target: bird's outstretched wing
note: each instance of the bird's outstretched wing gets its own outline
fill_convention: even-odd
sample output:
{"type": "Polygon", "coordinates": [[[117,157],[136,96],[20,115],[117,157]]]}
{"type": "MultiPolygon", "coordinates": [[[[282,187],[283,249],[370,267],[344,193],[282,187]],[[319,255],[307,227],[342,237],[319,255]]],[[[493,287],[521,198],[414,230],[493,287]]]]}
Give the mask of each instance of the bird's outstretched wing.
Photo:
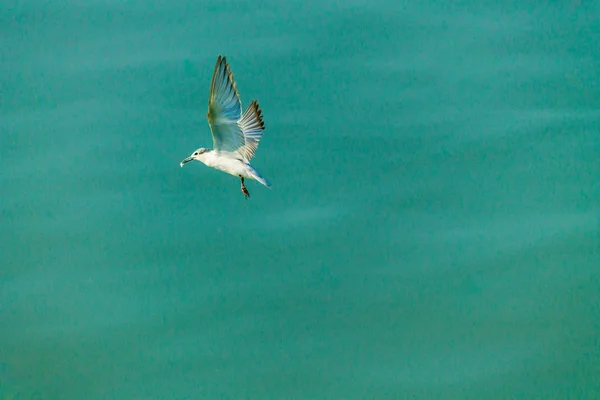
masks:
{"type": "Polygon", "coordinates": [[[238,124],[242,131],[243,137],[244,135],[245,144],[236,150],[236,153],[240,155],[244,160],[249,161],[253,157],[258,146],[259,141],[262,137],[265,126],[262,117],[262,112],[257,101],[253,101],[244,113],[238,124]]]}
{"type": "Polygon", "coordinates": [[[247,161],[253,157],[264,129],[264,125],[258,103],[252,102],[242,117],[241,113],[242,107],[240,99],[233,76],[227,63],[226,58],[219,55],[215,67],[212,79],[207,118],[213,135],[214,147],[215,151],[233,153],[247,161]]]}

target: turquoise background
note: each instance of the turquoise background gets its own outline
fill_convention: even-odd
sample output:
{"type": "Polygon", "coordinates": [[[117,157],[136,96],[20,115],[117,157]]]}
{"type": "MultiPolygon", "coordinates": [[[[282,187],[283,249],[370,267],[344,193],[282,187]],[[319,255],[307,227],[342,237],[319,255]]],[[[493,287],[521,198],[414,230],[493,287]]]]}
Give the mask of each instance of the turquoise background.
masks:
{"type": "Polygon", "coordinates": [[[600,127],[600,6],[598,2],[378,1],[33,1],[3,1],[0,13],[0,399],[600,399],[600,127]],[[237,179],[195,163],[180,169],[179,162],[198,147],[213,147],[206,116],[210,79],[218,53],[228,56],[244,106],[258,98],[267,127],[253,164],[273,185],[272,191],[249,181],[250,200],[244,200],[237,179]]]}

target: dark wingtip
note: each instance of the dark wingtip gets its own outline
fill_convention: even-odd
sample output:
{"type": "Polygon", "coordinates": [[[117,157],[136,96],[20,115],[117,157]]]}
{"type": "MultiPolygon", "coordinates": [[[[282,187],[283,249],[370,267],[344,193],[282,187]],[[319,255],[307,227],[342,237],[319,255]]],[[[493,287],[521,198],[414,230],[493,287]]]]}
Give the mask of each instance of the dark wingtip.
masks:
{"type": "Polygon", "coordinates": [[[265,126],[262,113],[262,109],[261,109],[257,100],[253,100],[251,104],[251,107],[253,107],[257,116],[258,120],[260,123],[261,129],[263,129],[266,127],[265,126]]]}

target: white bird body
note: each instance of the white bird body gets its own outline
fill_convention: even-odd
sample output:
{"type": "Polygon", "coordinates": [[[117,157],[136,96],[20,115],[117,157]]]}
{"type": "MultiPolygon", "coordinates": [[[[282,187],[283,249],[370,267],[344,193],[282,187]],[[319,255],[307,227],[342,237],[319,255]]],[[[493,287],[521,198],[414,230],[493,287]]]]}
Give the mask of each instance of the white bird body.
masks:
{"type": "Polygon", "coordinates": [[[253,158],[264,130],[264,124],[258,102],[253,101],[242,115],[242,108],[240,98],[229,65],[224,57],[219,56],[216,63],[212,78],[207,117],[212,133],[214,145],[214,150],[200,148],[181,162],[181,166],[190,161],[197,160],[208,166],[241,178],[241,191],[247,199],[249,194],[244,184],[244,178],[255,179],[265,186],[270,187],[269,182],[248,162],[253,158]]]}
{"type": "Polygon", "coordinates": [[[222,152],[217,154],[215,151],[206,151],[195,158],[207,166],[227,173],[234,176],[257,180],[265,186],[270,187],[270,183],[266,181],[254,167],[240,159],[234,154],[222,152]]]}

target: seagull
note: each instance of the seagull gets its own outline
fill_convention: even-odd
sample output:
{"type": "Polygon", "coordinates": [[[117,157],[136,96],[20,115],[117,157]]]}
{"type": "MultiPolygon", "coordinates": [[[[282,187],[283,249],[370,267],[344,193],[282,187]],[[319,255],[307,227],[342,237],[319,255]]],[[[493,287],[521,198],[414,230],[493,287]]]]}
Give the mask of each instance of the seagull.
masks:
{"type": "Polygon", "coordinates": [[[265,127],[262,116],[262,112],[257,101],[252,101],[242,116],[242,106],[233,76],[225,57],[218,55],[212,78],[209,100],[207,118],[213,136],[214,149],[200,148],[195,151],[180,163],[181,168],[190,161],[197,160],[208,166],[241,178],[241,191],[247,200],[250,195],[244,183],[245,178],[254,179],[267,187],[272,186],[249,162],[254,156],[265,127]]]}

